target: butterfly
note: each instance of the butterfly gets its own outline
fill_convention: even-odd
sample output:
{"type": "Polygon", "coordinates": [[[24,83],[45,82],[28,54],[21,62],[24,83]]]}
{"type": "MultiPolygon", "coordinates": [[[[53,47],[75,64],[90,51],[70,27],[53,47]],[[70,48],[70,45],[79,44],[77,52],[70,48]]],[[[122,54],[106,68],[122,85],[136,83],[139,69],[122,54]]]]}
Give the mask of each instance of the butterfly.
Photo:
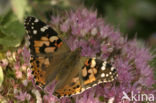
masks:
{"type": "Polygon", "coordinates": [[[35,82],[39,87],[43,88],[53,81],[55,80],[56,81],[56,85],[53,94],[58,97],[70,96],[75,95],[81,93],[87,89],[88,89],[97,85],[97,84],[111,82],[115,80],[117,76],[117,71],[114,66],[112,66],[109,62],[94,58],[85,57],[81,56],[81,48],[77,48],[75,51],[71,51],[67,44],[61,38],[55,30],[53,29],[48,25],[42,21],[34,17],[27,17],[24,24],[25,26],[26,31],[29,37],[29,39],[30,45],[29,45],[31,57],[30,61],[31,65],[32,73],[34,77],[35,82]]]}

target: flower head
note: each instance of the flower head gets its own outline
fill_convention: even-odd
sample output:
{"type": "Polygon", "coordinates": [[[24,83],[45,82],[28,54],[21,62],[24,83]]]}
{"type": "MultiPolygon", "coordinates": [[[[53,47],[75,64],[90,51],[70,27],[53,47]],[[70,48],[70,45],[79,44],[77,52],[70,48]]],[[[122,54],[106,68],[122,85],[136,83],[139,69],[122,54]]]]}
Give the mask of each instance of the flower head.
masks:
{"type": "Polygon", "coordinates": [[[25,92],[21,92],[21,90],[19,94],[15,96],[18,100],[23,101],[27,100],[28,102],[30,100],[31,96],[31,95],[25,92]]]}
{"type": "Polygon", "coordinates": [[[104,86],[103,85],[99,85],[94,88],[91,89],[76,97],[76,102],[79,103],[87,102],[89,103],[94,102],[94,103],[99,101],[98,96],[102,96],[106,99],[109,98],[109,99],[113,98],[113,99],[116,103],[120,102],[123,95],[123,91],[127,93],[128,94],[132,91],[137,92],[135,93],[140,92],[145,90],[145,88],[152,88],[152,84],[156,83],[155,82],[153,76],[153,71],[148,62],[153,59],[152,58],[151,54],[149,53],[149,49],[142,47],[139,46],[136,39],[129,41],[125,38],[122,37],[122,33],[117,29],[116,29],[112,26],[104,22],[102,18],[98,18],[97,16],[97,12],[90,11],[86,9],[77,9],[79,10],[69,12],[69,13],[61,18],[61,16],[60,15],[59,21],[56,25],[54,20],[54,16],[52,20],[53,27],[55,27],[59,32],[63,32],[66,36],[65,40],[68,45],[71,49],[71,50],[75,50],[77,48],[81,47],[81,56],[85,56],[96,57],[100,58],[104,60],[108,60],[109,59],[112,63],[112,65],[116,67],[118,72],[118,78],[116,82],[110,83],[104,86]]]}

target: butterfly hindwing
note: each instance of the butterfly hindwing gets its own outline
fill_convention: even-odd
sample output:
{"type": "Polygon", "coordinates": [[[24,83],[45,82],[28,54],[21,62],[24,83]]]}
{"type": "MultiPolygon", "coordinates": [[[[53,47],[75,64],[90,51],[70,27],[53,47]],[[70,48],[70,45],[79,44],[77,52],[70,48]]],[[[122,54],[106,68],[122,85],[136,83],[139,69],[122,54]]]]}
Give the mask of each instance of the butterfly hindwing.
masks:
{"type": "Polygon", "coordinates": [[[81,70],[81,74],[80,74],[82,77],[83,85],[84,89],[87,89],[96,85],[100,83],[104,83],[111,82],[117,77],[117,72],[115,68],[109,63],[107,61],[103,61],[99,59],[91,58],[89,59],[87,59],[84,65],[81,70]]]}
{"type": "Polygon", "coordinates": [[[71,96],[72,95],[79,94],[80,93],[82,88],[81,85],[80,81],[79,74],[78,74],[70,80],[72,81],[67,84],[63,86],[65,87],[61,88],[55,90],[54,95],[58,97],[58,98],[66,96],[71,96]]]}
{"type": "MultiPolygon", "coordinates": [[[[80,72],[75,77],[71,78],[69,78],[71,82],[70,82],[67,84],[62,88],[56,89],[54,95],[57,95],[55,96],[60,97],[69,96],[81,93],[87,89],[88,89],[97,85],[97,84],[111,82],[117,77],[117,72],[115,68],[109,63],[108,63],[105,61],[99,60],[101,59],[89,58],[91,59],[86,59],[84,63],[83,61],[83,65],[82,67],[81,62],[80,62],[79,62],[81,66],[79,66],[76,68],[80,70],[80,72]]],[[[79,60],[81,61],[81,59],[79,60]]]]}

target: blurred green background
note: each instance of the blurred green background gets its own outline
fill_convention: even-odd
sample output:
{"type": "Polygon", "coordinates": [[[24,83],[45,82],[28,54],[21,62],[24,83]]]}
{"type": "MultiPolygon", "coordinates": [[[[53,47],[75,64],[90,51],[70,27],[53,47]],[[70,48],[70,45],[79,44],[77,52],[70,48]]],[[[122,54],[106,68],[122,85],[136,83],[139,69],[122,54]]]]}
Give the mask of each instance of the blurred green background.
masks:
{"type": "Polygon", "coordinates": [[[147,46],[154,48],[156,47],[156,0],[0,0],[0,52],[4,52],[8,50],[13,50],[20,45],[25,33],[23,23],[25,17],[29,15],[33,15],[42,19],[51,21],[50,20],[51,15],[61,14],[62,10],[63,11],[80,8],[82,7],[86,7],[93,10],[97,10],[98,14],[99,17],[103,16],[106,22],[115,26],[115,27],[120,29],[124,36],[128,36],[128,40],[136,37],[141,41],[145,42],[147,46]]]}

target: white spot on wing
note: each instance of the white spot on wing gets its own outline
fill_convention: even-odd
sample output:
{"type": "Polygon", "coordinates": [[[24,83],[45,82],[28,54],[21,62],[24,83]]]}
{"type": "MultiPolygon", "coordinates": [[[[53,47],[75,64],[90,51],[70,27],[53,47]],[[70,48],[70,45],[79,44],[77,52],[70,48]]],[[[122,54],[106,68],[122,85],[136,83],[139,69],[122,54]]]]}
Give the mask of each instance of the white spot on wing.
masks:
{"type": "Polygon", "coordinates": [[[111,67],[111,71],[115,70],[114,69],[114,67],[111,67]]]}
{"type": "Polygon", "coordinates": [[[111,75],[112,73],[113,72],[108,73],[111,75]]]}
{"type": "Polygon", "coordinates": [[[105,66],[102,66],[101,69],[102,70],[104,71],[105,70],[105,66]]]}
{"type": "Polygon", "coordinates": [[[37,30],[33,30],[33,33],[36,34],[37,34],[37,30]]]}
{"type": "Polygon", "coordinates": [[[102,65],[101,70],[103,70],[103,72],[106,68],[106,61],[103,62],[103,67],[102,65]]]}
{"type": "Polygon", "coordinates": [[[105,77],[105,74],[103,73],[102,72],[101,77],[105,77]]]}
{"type": "Polygon", "coordinates": [[[107,77],[110,75],[106,74],[106,78],[107,77]]]}
{"type": "Polygon", "coordinates": [[[103,66],[106,66],[106,61],[104,61],[103,64],[103,66]]]}
{"type": "Polygon", "coordinates": [[[43,32],[48,29],[48,26],[43,26],[40,30],[43,32]]]}
{"type": "Polygon", "coordinates": [[[44,32],[46,30],[43,28],[41,28],[41,31],[44,32]]]}
{"type": "Polygon", "coordinates": [[[39,22],[38,18],[37,20],[36,18],[34,22],[39,22]]]}

